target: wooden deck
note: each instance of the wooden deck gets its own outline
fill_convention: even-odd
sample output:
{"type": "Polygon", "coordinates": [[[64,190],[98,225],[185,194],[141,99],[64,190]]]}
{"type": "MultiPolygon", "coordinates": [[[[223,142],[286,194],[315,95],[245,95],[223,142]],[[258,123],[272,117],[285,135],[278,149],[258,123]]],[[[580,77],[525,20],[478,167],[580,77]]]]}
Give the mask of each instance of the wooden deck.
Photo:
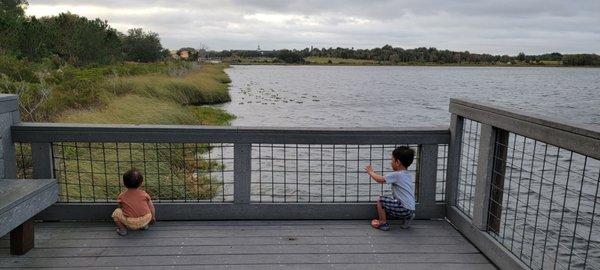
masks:
{"type": "Polygon", "coordinates": [[[186,222],[159,222],[147,231],[131,232],[125,237],[117,236],[111,223],[49,222],[36,224],[36,247],[24,256],[9,256],[8,237],[0,239],[0,268],[43,268],[172,269],[367,269],[496,269],[487,259],[446,221],[415,221],[411,229],[403,230],[393,225],[391,231],[383,232],[370,228],[368,221],[360,220],[340,221],[208,221],[186,222]]]}

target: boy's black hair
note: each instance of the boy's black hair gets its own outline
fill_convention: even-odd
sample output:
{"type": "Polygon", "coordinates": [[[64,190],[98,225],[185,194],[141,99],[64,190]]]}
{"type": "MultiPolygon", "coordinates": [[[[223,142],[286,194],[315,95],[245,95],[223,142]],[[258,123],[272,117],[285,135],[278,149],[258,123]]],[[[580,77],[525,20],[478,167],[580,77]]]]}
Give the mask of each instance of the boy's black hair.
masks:
{"type": "Polygon", "coordinates": [[[132,168],[123,174],[123,184],[128,188],[138,188],[141,184],[143,181],[143,177],[139,170],[135,168],[132,168]]]}
{"type": "Polygon", "coordinates": [[[395,149],[394,149],[392,153],[393,157],[399,161],[406,168],[407,168],[413,163],[415,152],[414,150],[406,146],[400,146],[395,149]]]}

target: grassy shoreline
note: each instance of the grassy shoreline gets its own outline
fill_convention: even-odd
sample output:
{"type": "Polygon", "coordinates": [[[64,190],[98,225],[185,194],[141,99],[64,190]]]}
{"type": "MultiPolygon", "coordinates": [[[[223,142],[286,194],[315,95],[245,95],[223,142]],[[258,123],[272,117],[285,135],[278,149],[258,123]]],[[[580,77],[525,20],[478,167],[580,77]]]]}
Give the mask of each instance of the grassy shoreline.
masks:
{"type": "Polygon", "coordinates": [[[177,76],[155,73],[133,76],[120,77],[108,82],[108,91],[113,94],[104,105],[84,109],[70,110],[57,117],[56,122],[81,123],[126,124],[170,124],[193,125],[226,125],[235,117],[221,109],[210,107],[202,105],[221,104],[231,100],[228,91],[230,79],[224,71],[227,65],[204,65],[193,68],[184,74],[177,76]]]}
{"type": "MultiPolygon", "coordinates": [[[[61,186],[60,197],[62,202],[80,202],[113,201],[124,187],[121,182],[121,174],[133,167],[139,168],[145,176],[143,188],[155,199],[166,200],[205,200],[214,199],[223,187],[222,171],[226,169],[224,164],[210,158],[210,152],[214,145],[199,143],[175,143],[55,142],[53,146],[54,161],[57,169],[56,174],[61,186]]],[[[127,76],[104,76],[95,82],[94,89],[98,92],[84,98],[101,96],[98,102],[88,102],[86,107],[64,110],[49,120],[54,122],[112,124],[134,124],[227,125],[235,117],[224,110],[209,105],[230,102],[229,87],[230,79],[224,71],[227,65],[215,65],[190,66],[167,73],[164,69],[127,76]]],[[[19,168],[26,169],[19,176],[24,179],[31,170],[32,164],[29,145],[17,146],[24,155],[19,158],[19,168]]],[[[78,71],[95,74],[97,70],[88,70],[78,71]]]]}

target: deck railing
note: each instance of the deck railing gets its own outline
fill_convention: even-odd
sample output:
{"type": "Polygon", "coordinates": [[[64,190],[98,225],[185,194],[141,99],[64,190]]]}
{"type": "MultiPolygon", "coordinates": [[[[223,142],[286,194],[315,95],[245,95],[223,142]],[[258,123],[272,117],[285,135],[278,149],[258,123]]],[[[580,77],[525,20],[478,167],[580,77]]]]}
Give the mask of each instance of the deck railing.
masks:
{"type": "Polygon", "coordinates": [[[470,101],[452,99],[450,105],[452,115],[449,183],[448,218],[498,265],[506,269],[522,268],[541,269],[600,269],[600,230],[597,205],[600,180],[600,131],[593,127],[572,125],[512,110],[470,101]]]}
{"type": "MultiPolygon", "coordinates": [[[[386,189],[369,179],[362,170],[370,162],[381,174],[390,171],[389,156],[395,146],[408,145],[417,150],[416,160],[411,169],[415,176],[418,219],[446,218],[501,269],[600,269],[600,234],[598,200],[600,185],[600,129],[593,127],[567,124],[546,118],[482,103],[452,99],[450,103],[451,120],[450,128],[343,128],[339,129],[169,126],[95,125],[32,123],[19,123],[12,126],[12,140],[17,146],[7,152],[16,154],[19,176],[38,178],[57,178],[61,187],[61,200],[38,217],[45,219],[105,219],[114,208],[114,198],[122,188],[120,181],[121,173],[132,167],[138,167],[145,175],[145,187],[156,201],[160,219],[182,220],[221,219],[360,219],[374,217],[373,203],[386,189]]],[[[16,171],[9,168],[7,176],[16,171]]]]}
{"type": "MultiPolygon", "coordinates": [[[[391,172],[390,158],[392,150],[399,145],[407,145],[416,150],[416,160],[410,168],[414,175],[417,194],[417,209],[419,218],[441,218],[445,217],[444,193],[447,147],[450,136],[448,128],[317,129],[290,128],[286,129],[230,127],[95,125],[35,123],[22,123],[13,126],[12,138],[16,143],[17,160],[30,160],[33,165],[32,176],[38,178],[56,177],[61,187],[60,202],[41,215],[48,219],[92,219],[105,218],[114,206],[114,200],[123,187],[120,180],[122,173],[133,166],[140,169],[145,177],[144,187],[158,204],[158,209],[163,219],[209,219],[276,218],[307,219],[330,218],[368,218],[373,216],[373,203],[379,195],[389,194],[389,190],[369,179],[363,168],[369,163],[381,173],[391,172]]],[[[28,166],[20,166],[21,174],[27,175],[28,166]]]]}

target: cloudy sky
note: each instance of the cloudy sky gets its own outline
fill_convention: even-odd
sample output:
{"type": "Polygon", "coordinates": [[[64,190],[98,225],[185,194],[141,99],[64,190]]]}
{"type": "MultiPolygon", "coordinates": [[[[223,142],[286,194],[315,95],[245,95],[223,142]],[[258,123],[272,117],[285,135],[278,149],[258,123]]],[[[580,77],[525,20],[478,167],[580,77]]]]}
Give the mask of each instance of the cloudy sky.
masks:
{"type": "Polygon", "coordinates": [[[255,49],[259,43],[262,49],[321,47],[338,47],[371,48],[387,44],[408,48],[425,46],[446,49],[514,55],[521,51],[530,54],[550,52],[577,53],[581,52],[600,53],[600,0],[465,0],[461,1],[439,0],[430,1],[414,0],[384,0],[376,1],[354,0],[308,0],[304,1],[286,0],[275,1],[247,0],[210,0],[202,1],[182,0],[178,1],[162,0],[29,0],[28,14],[37,16],[52,15],[68,11],[92,18],[98,17],[107,20],[115,28],[123,32],[130,28],[139,27],[159,33],[165,46],[173,50],[185,46],[198,47],[201,43],[214,50],[231,49],[255,49]]]}

